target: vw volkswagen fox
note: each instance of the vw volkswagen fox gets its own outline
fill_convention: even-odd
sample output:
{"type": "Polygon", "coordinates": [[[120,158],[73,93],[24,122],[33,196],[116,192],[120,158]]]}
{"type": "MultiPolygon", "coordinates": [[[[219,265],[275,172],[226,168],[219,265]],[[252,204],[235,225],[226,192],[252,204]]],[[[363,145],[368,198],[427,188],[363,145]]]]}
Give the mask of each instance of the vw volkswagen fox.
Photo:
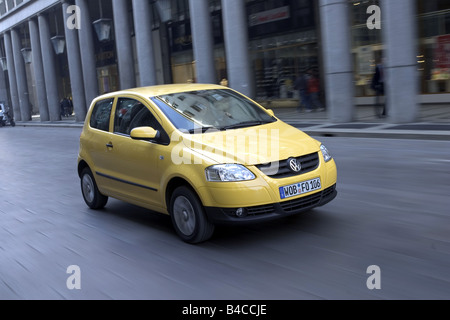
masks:
{"type": "Polygon", "coordinates": [[[89,109],[80,138],[78,165],[82,197],[89,208],[97,210],[106,206],[110,197],[161,213],[170,215],[175,232],[183,241],[193,244],[204,242],[211,238],[217,225],[224,224],[238,225],[268,221],[300,213],[327,204],[337,196],[337,168],[334,160],[325,146],[300,130],[289,125],[277,118],[272,110],[268,110],[244,95],[232,89],[218,85],[196,84],[182,84],[138,88],[106,94],[94,99],[89,109]]]}

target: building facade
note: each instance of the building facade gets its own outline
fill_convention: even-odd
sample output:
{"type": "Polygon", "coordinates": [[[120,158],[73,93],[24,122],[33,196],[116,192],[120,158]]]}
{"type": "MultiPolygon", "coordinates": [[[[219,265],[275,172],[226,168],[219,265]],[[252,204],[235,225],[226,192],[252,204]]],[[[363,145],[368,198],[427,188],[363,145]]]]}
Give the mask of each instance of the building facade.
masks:
{"type": "Polygon", "coordinates": [[[76,121],[83,121],[91,100],[102,93],[139,86],[189,82],[227,83],[231,87],[270,107],[299,105],[299,95],[293,84],[298,74],[308,68],[314,69],[320,77],[322,102],[326,105],[329,118],[334,122],[351,122],[354,118],[355,107],[374,104],[374,93],[370,85],[376,61],[384,61],[386,91],[389,119],[393,122],[407,122],[416,120],[420,104],[450,102],[450,7],[447,0],[319,0],[44,0],[0,0],[0,99],[12,107],[16,120],[28,121],[39,114],[41,121],[61,121],[60,101],[65,97],[72,99],[76,121]]]}

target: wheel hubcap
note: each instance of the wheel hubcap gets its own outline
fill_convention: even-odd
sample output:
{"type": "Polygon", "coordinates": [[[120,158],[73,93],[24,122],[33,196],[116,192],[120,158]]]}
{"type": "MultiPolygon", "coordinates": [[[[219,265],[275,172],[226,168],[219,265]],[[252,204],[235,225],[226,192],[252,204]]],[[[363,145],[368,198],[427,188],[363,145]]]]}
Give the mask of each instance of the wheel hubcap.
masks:
{"type": "Polygon", "coordinates": [[[82,188],[83,194],[86,200],[90,203],[94,200],[94,185],[92,179],[89,175],[84,175],[82,181],[82,188]]]}
{"type": "Polygon", "coordinates": [[[173,213],[176,224],[178,228],[184,235],[188,236],[192,235],[195,229],[196,220],[195,215],[194,209],[192,205],[188,199],[184,196],[180,196],[175,199],[173,213]]]}

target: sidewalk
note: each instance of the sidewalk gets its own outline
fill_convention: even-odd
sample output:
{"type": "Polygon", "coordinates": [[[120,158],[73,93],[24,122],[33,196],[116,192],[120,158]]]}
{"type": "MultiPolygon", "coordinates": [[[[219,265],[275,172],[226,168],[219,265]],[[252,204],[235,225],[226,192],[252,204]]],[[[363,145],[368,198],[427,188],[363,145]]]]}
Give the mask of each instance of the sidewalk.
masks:
{"type": "MultiPolygon", "coordinates": [[[[313,136],[334,136],[388,138],[411,139],[445,140],[450,141],[450,103],[439,105],[427,105],[421,107],[418,121],[414,123],[402,124],[394,124],[389,122],[389,118],[379,118],[375,116],[373,107],[369,107],[357,106],[354,122],[337,124],[329,121],[326,112],[313,112],[309,113],[301,112],[297,112],[295,108],[272,108],[276,116],[287,123],[299,128],[305,132],[313,136]]],[[[25,122],[21,121],[16,122],[16,126],[30,127],[55,127],[82,128],[83,123],[75,122],[74,116],[55,122],[41,122],[39,116],[34,116],[32,121],[25,122]]]]}
{"type": "Polygon", "coordinates": [[[354,122],[336,124],[329,121],[326,112],[315,112],[309,113],[299,112],[294,108],[283,108],[273,109],[277,117],[290,124],[313,136],[336,136],[359,137],[387,138],[410,139],[443,140],[450,141],[450,102],[449,104],[421,106],[417,122],[402,124],[395,124],[390,122],[388,118],[378,118],[375,114],[373,106],[358,106],[356,110],[354,122]]]}

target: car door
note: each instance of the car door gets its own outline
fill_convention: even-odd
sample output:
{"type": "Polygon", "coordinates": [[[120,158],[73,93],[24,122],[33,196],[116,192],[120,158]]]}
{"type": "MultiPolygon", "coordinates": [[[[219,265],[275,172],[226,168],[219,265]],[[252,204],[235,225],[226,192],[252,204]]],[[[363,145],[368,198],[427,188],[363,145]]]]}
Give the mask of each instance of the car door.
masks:
{"type": "Polygon", "coordinates": [[[114,126],[111,141],[110,151],[111,155],[109,164],[113,169],[115,173],[111,178],[115,184],[120,184],[120,197],[127,201],[155,209],[163,206],[162,201],[163,197],[160,188],[162,172],[160,167],[161,155],[166,153],[169,140],[160,123],[144,101],[131,97],[119,97],[116,106],[114,114],[114,126]],[[152,141],[133,140],[130,136],[131,131],[135,128],[146,126],[152,127],[160,132],[160,138],[152,141]]]}
{"type": "Polygon", "coordinates": [[[89,130],[83,132],[81,138],[82,142],[80,145],[84,150],[80,151],[85,155],[88,155],[88,161],[94,174],[95,174],[98,187],[104,193],[110,195],[113,190],[114,186],[110,184],[110,180],[105,177],[112,174],[112,169],[109,165],[110,155],[108,146],[111,140],[112,134],[110,131],[111,123],[111,113],[113,109],[114,98],[110,98],[97,101],[90,116],[89,123],[89,130]]]}

